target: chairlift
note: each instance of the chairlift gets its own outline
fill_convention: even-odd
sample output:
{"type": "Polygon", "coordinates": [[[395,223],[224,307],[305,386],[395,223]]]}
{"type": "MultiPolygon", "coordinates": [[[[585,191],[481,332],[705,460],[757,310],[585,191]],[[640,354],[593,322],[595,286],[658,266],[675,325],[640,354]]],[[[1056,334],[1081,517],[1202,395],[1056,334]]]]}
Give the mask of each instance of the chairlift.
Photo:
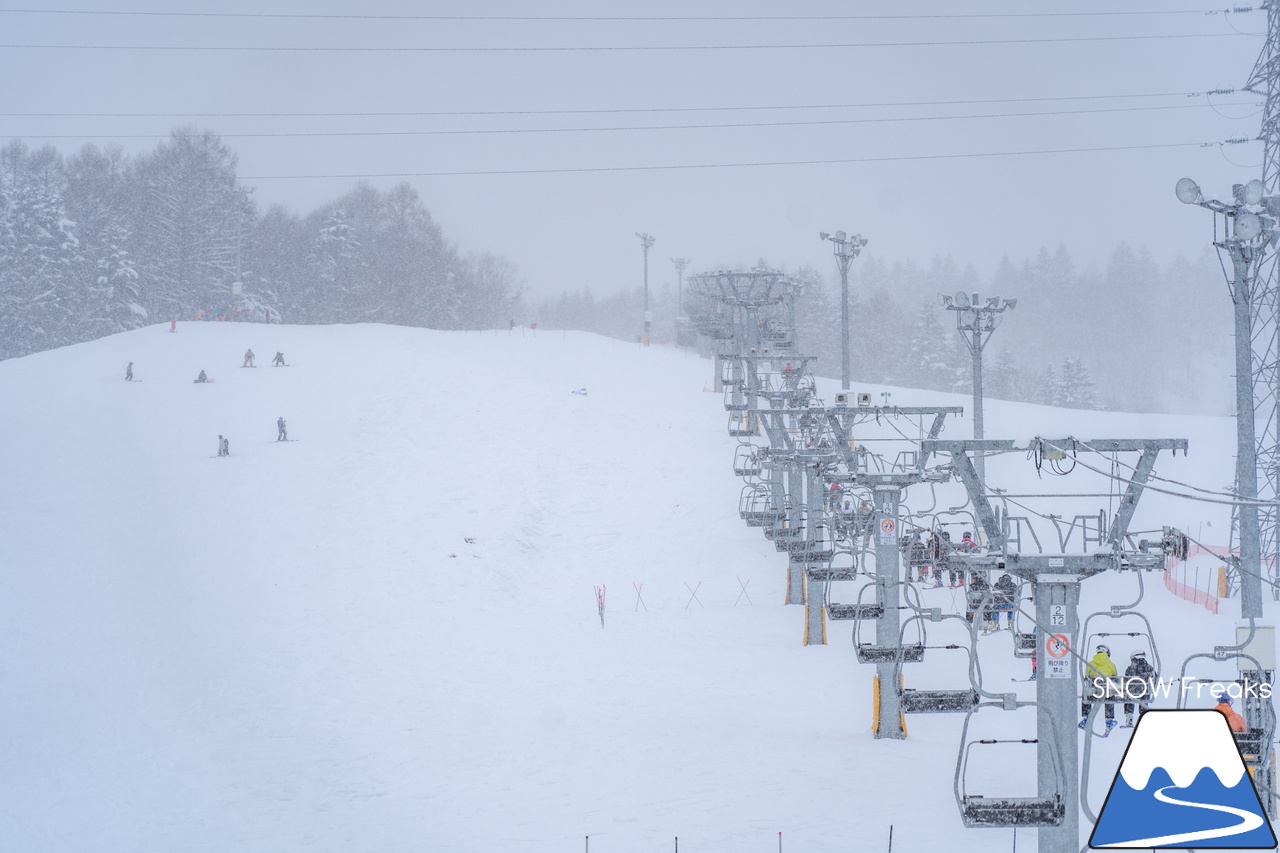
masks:
{"type": "Polygon", "coordinates": [[[1036,656],[1038,641],[1038,632],[1032,619],[1023,613],[1021,603],[1027,600],[1023,590],[1030,584],[1025,581],[1021,581],[1018,586],[1014,612],[1014,656],[1021,658],[1032,658],[1036,656]]]}
{"type": "Polygon", "coordinates": [[[751,407],[751,402],[748,394],[745,393],[735,385],[726,384],[724,387],[724,397],[723,404],[726,411],[735,412],[745,411],[751,407]]]}
{"type": "Polygon", "coordinates": [[[735,437],[756,436],[759,432],[759,417],[745,410],[743,411],[731,411],[728,426],[728,434],[735,437]]]}
{"type": "Polygon", "coordinates": [[[1050,750],[1056,790],[1051,796],[1017,797],[988,797],[970,793],[967,786],[967,777],[970,755],[974,746],[987,747],[998,744],[1039,745],[1036,738],[968,740],[967,732],[975,709],[967,713],[962,731],[960,752],[955,773],[954,791],[964,825],[969,828],[1040,827],[1060,826],[1065,818],[1066,808],[1061,792],[1064,787],[1062,769],[1056,756],[1056,750],[1050,750]]]}
{"type": "MultiPolygon", "coordinates": [[[[974,688],[956,689],[917,689],[899,688],[899,696],[902,713],[969,713],[976,709],[981,699],[979,692],[974,688]]],[[[968,646],[952,644],[943,648],[964,651],[972,658],[972,652],[968,646]]],[[[923,619],[921,615],[917,614],[910,619],[923,619]]]]}
{"type": "MultiPolygon", "coordinates": [[[[1153,688],[1149,685],[1140,688],[1136,685],[1131,686],[1123,675],[1125,667],[1120,664],[1131,659],[1132,653],[1140,651],[1146,653],[1154,672],[1150,679],[1158,679],[1161,668],[1159,654],[1154,642],[1151,624],[1145,615],[1137,611],[1123,608],[1113,608],[1107,611],[1099,611],[1089,615],[1083,622],[1080,633],[1085,640],[1082,650],[1086,659],[1091,657],[1098,644],[1105,644],[1114,651],[1121,651],[1120,655],[1111,658],[1117,669],[1116,685],[1110,685],[1104,697],[1111,701],[1151,703],[1153,688]],[[1095,619],[1112,620],[1140,620],[1143,626],[1136,630],[1089,630],[1095,619]]],[[[1085,695],[1102,699],[1088,682],[1087,670],[1081,663],[1080,674],[1085,684],[1085,695]]],[[[1124,626],[1112,622],[1115,628],[1136,626],[1124,626]]]]}
{"type": "Polygon", "coordinates": [[[773,492],[762,484],[744,486],[739,503],[740,516],[748,526],[762,527],[768,524],[780,524],[788,518],[788,512],[785,506],[776,506],[773,492]]]}
{"type": "MultiPolygon", "coordinates": [[[[912,643],[884,644],[864,643],[860,641],[863,619],[859,618],[852,631],[852,640],[859,663],[887,663],[894,662],[911,663],[923,661],[925,646],[925,629],[922,621],[917,621],[917,642],[912,643]]],[[[863,606],[863,595],[868,588],[878,587],[878,583],[867,583],[859,590],[855,612],[859,612],[863,606]]],[[[878,601],[874,603],[883,609],[883,603],[878,601]]]]}
{"type": "MultiPolygon", "coordinates": [[[[831,582],[855,580],[859,573],[853,553],[846,551],[840,551],[839,556],[848,555],[851,559],[848,565],[811,565],[806,568],[807,577],[812,580],[831,582]]],[[[834,617],[831,612],[832,606],[842,608],[846,605],[832,605],[827,602],[828,614],[829,618],[853,618],[849,616],[834,617]]]]}
{"type": "Polygon", "coordinates": [[[740,445],[735,450],[733,467],[735,475],[746,477],[759,476],[762,472],[761,449],[753,445],[740,445]]]}

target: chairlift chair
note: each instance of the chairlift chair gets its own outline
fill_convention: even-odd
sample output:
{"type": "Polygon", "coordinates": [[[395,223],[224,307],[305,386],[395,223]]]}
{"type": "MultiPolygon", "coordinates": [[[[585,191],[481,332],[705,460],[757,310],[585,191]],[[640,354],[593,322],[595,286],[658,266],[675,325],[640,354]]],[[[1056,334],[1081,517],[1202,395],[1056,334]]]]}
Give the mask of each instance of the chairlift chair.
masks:
{"type": "MultiPolygon", "coordinates": [[[[863,619],[859,619],[855,624],[852,633],[852,640],[859,663],[889,663],[894,662],[911,663],[923,661],[925,646],[925,629],[922,621],[917,621],[917,643],[885,644],[864,643],[860,641],[863,619]]],[[[856,607],[863,608],[863,595],[867,589],[877,587],[877,583],[868,583],[859,590],[856,607]]],[[[882,602],[874,602],[882,608],[882,602]]]]}
{"type": "Polygon", "coordinates": [[[1015,797],[989,797],[969,793],[967,783],[970,754],[974,746],[989,746],[997,744],[1039,744],[1036,738],[1010,739],[989,739],[969,740],[967,733],[974,712],[972,709],[966,716],[961,738],[961,749],[958,757],[954,783],[954,791],[964,825],[969,828],[1040,827],[1059,826],[1065,820],[1066,809],[1061,793],[1063,787],[1062,770],[1053,751],[1050,752],[1057,790],[1051,796],[1015,797]]]}
{"type": "MultiPolygon", "coordinates": [[[[1121,654],[1111,657],[1117,668],[1116,680],[1120,689],[1113,694],[1108,692],[1108,701],[1115,701],[1151,704],[1150,687],[1141,695],[1132,695],[1123,673],[1125,669],[1124,662],[1128,661],[1133,652],[1144,651],[1154,671],[1153,677],[1158,679],[1161,668],[1158,650],[1154,642],[1151,624],[1145,615],[1137,611],[1119,608],[1107,611],[1099,611],[1089,615],[1082,624],[1080,635],[1085,638],[1083,653],[1086,659],[1092,658],[1093,651],[1099,643],[1107,645],[1121,654]],[[1090,628],[1095,619],[1114,620],[1140,620],[1143,627],[1139,630],[1126,631],[1116,630],[1104,631],[1090,628]],[[1125,647],[1119,646],[1124,641],[1125,647]]],[[[1089,695],[1092,685],[1088,684],[1087,669],[1081,663],[1080,674],[1086,688],[1085,695],[1089,695]]]]}

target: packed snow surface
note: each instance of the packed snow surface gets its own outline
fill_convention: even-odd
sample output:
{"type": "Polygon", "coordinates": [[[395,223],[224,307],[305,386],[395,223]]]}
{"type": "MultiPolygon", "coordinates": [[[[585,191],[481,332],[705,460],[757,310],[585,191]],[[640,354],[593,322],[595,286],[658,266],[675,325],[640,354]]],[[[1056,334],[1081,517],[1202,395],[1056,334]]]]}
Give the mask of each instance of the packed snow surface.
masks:
{"type": "MultiPolygon", "coordinates": [[[[355,851],[577,851],[661,851],[772,851],[819,853],[885,849],[892,825],[894,852],[1006,850],[1012,830],[963,830],[952,791],[963,715],[911,716],[907,741],[875,740],[870,732],[872,668],[856,663],[846,622],[829,623],[830,645],[803,647],[803,608],[784,605],[785,559],[741,519],[723,402],[710,388],[712,364],[691,353],[563,332],[446,333],[384,326],[165,325],[0,363],[0,555],[0,851],[350,852],[355,851]],[[276,418],[285,417],[291,442],[276,442],[276,418]],[[594,588],[607,588],[603,629],[594,588]],[[230,439],[230,457],[216,456],[217,435],[230,439]],[[259,367],[239,367],[251,346],[259,367]],[[270,366],[279,349],[290,366],[270,366]]],[[[1215,489],[1231,483],[1234,436],[1231,420],[1073,412],[994,402],[987,408],[987,436],[1189,437],[1191,455],[1161,461],[1158,473],[1215,489]]],[[[1144,601],[1168,675],[1191,653],[1231,641],[1238,603],[1226,602],[1220,617],[1172,596],[1149,574],[1144,601]]],[[[975,750],[964,784],[971,794],[1033,796],[1033,749],[999,746],[983,761],[975,750]]],[[[1178,525],[1213,545],[1226,542],[1228,508],[1148,494],[1133,529],[1178,525]]],[[[1013,659],[1008,631],[978,643],[987,689],[1034,698],[1027,660],[1013,659]]],[[[936,650],[904,670],[907,687],[967,687],[963,652],[936,650]]],[[[1084,584],[1082,615],[1137,597],[1135,576],[1095,577],[1084,584]]],[[[1094,741],[1089,797],[1098,810],[1128,737],[1094,741]]],[[[976,736],[1034,735],[1031,713],[982,710],[970,726],[976,736]]],[[[1020,454],[1003,458],[1010,488],[1046,487],[1020,454]]],[[[966,398],[893,388],[896,405],[969,405],[966,398]]],[[[925,605],[962,609],[962,591],[925,590],[925,605]]],[[[947,622],[928,635],[931,646],[965,639],[947,622]]],[[[943,437],[969,437],[971,421],[954,418],[943,437]]],[[[1129,649],[1117,640],[1113,652],[1122,668],[1129,649]]],[[[832,597],[851,602],[856,585],[832,597]]]]}

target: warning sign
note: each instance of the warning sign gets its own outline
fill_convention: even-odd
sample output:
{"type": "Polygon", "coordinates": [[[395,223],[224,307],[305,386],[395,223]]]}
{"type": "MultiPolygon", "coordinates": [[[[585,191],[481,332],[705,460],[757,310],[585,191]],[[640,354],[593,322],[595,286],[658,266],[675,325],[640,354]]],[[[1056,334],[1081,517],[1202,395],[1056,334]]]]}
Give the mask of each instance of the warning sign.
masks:
{"type": "Polygon", "coordinates": [[[894,532],[896,525],[895,520],[891,518],[886,518],[881,521],[880,526],[882,532],[886,534],[890,534],[894,532]]]}
{"type": "Polygon", "coordinates": [[[896,527],[896,521],[892,518],[883,518],[880,522],[879,526],[880,530],[878,539],[880,543],[890,545],[894,544],[896,537],[895,531],[896,527]]]}
{"type": "Polygon", "coordinates": [[[1070,646],[1070,638],[1064,634],[1050,634],[1046,636],[1045,647],[1046,658],[1044,662],[1045,678],[1070,678],[1069,656],[1070,646]]]}

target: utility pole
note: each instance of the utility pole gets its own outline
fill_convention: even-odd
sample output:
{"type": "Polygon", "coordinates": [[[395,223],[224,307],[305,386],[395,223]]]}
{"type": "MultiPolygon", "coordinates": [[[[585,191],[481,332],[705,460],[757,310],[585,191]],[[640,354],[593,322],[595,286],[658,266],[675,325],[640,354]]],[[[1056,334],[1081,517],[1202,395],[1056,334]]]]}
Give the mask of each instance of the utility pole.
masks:
{"type": "MultiPolygon", "coordinates": [[[[954,296],[940,295],[943,306],[948,310],[956,312],[957,329],[972,357],[973,426],[973,439],[978,440],[984,439],[982,365],[982,353],[994,330],[1001,322],[1003,312],[1016,307],[1017,299],[1002,299],[998,297],[989,297],[983,305],[978,293],[968,294],[960,290],[954,296]]],[[[979,480],[985,485],[985,460],[978,455],[976,463],[979,480]]]]}
{"type": "Polygon", "coordinates": [[[849,390],[851,385],[848,273],[850,263],[857,256],[868,241],[859,234],[847,237],[845,231],[838,231],[833,235],[820,231],[820,239],[834,243],[833,250],[841,276],[841,316],[842,340],[841,345],[842,367],[842,390],[849,390]]]}
{"type": "Polygon", "coordinates": [[[642,341],[643,346],[649,346],[650,340],[651,314],[649,308],[648,269],[648,253],[656,239],[647,233],[642,234],[636,231],[636,236],[641,240],[644,258],[643,332],[642,341]]]}
{"type": "Polygon", "coordinates": [[[1276,226],[1276,219],[1251,211],[1264,210],[1280,212],[1280,197],[1264,197],[1264,185],[1261,179],[1233,187],[1234,202],[1229,204],[1213,199],[1206,200],[1194,180],[1185,177],[1177,183],[1175,191],[1180,202],[1204,207],[1224,216],[1226,227],[1223,239],[1212,244],[1231,258],[1232,271],[1229,289],[1234,304],[1237,443],[1235,494],[1239,502],[1234,509],[1239,537],[1239,570],[1242,618],[1262,618],[1261,540],[1259,518],[1253,351],[1254,328],[1253,315],[1259,288],[1258,271],[1276,226]]]}

